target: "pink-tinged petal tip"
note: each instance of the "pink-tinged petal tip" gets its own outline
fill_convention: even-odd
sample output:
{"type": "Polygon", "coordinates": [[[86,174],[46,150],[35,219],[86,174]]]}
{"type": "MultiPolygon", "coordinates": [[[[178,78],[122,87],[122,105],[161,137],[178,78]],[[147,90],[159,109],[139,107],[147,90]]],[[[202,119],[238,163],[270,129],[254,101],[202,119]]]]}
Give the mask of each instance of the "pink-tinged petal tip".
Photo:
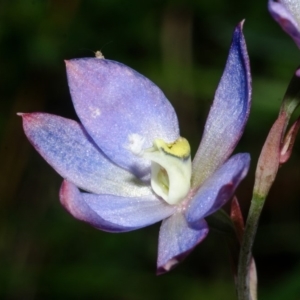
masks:
{"type": "Polygon", "coordinates": [[[186,258],[189,254],[207,235],[209,231],[206,221],[204,220],[199,221],[196,228],[191,228],[189,227],[183,214],[182,213],[178,213],[173,215],[169,218],[164,220],[161,226],[159,236],[158,258],[157,263],[157,274],[159,275],[167,272],[174,268],[176,265],[186,258]]]}
{"type": "Polygon", "coordinates": [[[25,134],[33,146],[50,165],[64,178],[73,183],[77,186],[89,192],[111,194],[126,196],[132,196],[147,195],[151,193],[150,188],[141,184],[133,175],[117,166],[107,159],[91,138],[86,132],[82,125],[72,120],[53,115],[42,113],[33,113],[29,114],[23,114],[23,126],[25,134]]]}

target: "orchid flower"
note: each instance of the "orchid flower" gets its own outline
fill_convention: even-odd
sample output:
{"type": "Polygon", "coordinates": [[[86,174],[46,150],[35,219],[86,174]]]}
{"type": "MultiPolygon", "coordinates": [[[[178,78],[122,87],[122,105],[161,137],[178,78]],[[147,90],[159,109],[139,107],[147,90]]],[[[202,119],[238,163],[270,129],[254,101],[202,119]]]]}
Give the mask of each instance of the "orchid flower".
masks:
{"type": "Polygon", "coordinates": [[[209,230],[204,218],[216,211],[230,199],[239,183],[247,175],[250,159],[247,153],[230,156],[241,136],[249,114],[251,98],[251,82],[248,56],[240,22],[235,30],[225,70],[218,87],[205,127],[203,137],[192,163],[189,142],[180,136],[176,113],[160,89],[149,80],[125,65],[102,57],[75,59],[66,62],[68,81],[73,103],[81,123],[58,116],[42,113],[22,113],[24,130],[30,142],[43,157],[64,179],[60,191],[60,202],[75,218],[89,223],[99,229],[110,232],[125,232],[144,227],[163,220],[159,234],[158,259],[157,263],[158,273],[168,271],[191,252],[193,248],[205,238],[209,230]]]}
{"type": "Polygon", "coordinates": [[[287,32],[293,39],[299,48],[300,48],[300,0],[269,0],[268,5],[269,10],[274,19],[279,23],[283,30],[287,32]]]}

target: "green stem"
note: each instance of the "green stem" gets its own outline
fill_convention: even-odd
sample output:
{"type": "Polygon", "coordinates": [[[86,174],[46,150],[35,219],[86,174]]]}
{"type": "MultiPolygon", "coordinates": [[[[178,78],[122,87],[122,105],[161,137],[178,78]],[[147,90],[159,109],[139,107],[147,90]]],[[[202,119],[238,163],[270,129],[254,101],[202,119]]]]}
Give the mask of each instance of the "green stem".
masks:
{"type": "MultiPolygon", "coordinates": [[[[300,87],[299,89],[300,78],[299,74],[300,69],[298,68],[293,77],[289,85],[282,104],[279,115],[271,129],[266,140],[259,158],[256,170],[253,196],[250,207],[246,223],[240,251],[236,286],[239,300],[256,300],[256,283],[253,285],[253,271],[251,272],[252,249],[262,209],[266,198],[278,172],[279,165],[287,161],[289,154],[287,159],[284,157],[286,153],[282,153],[283,146],[288,148],[293,146],[293,141],[290,136],[286,146],[284,141],[284,137],[291,115],[300,104],[300,87]]],[[[298,129],[293,128],[291,134],[296,135],[298,129]]],[[[297,128],[297,123],[294,128],[297,128]]]]}
{"type": "Polygon", "coordinates": [[[256,300],[256,291],[254,291],[254,296],[251,295],[250,285],[249,278],[250,268],[252,256],[252,249],[255,237],[257,230],[259,220],[266,196],[260,196],[254,193],[253,196],[245,228],[240,252],[238,268],[237,286],[238,300],[256,300]]]}
{"type": "Polygon", "coordinates": [[[262,150],[259,158],[256,170],[253,194],[247,220],[246,223],[240,251],[239,260],[237,284],[238,300],[256,300],[256,286],[252,286],[252,292],[251,289],[251,277],[250,271],[252,255],[252,249],[261,213],[265,200],[276,177],[279,165],[281,144],[283,133],[286,127],[287,121],[287,116],[285,112],[282,112],[273,125],[269,133],[262,150]]]}

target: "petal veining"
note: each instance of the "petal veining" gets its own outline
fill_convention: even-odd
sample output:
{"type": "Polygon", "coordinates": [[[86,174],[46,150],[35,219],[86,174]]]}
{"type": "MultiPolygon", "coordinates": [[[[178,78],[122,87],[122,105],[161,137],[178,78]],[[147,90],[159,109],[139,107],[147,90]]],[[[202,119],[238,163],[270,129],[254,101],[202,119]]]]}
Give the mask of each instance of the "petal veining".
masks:
{"type": "Polygon", "coordinates": [[[187,256],[207,235],[209,230],[206,221],[202,220],[197,223],[197,228],[190,228],[187,223],[183,214],[181,213],[176,213],[169,218],[164,220],[161,226],[159,236],[158,258],[157,265],[157,273],[161,274],[170,270],[187,256]]]}
{"type": "Polygon", "coordinates": [[[71,94],[75,109],[81,121],[96,143],[111,160],[127,169],[141,178],[149,177],[150,171],[150,162],[135,155],[136,147],[149,148],[155,139],[159,138],[169,142],[175,141],[179,136],[179,131],[177,117],[173,108],[160,89],[148,79],[130,68],[120,63],[104,59],[86,58],[66,61],[68,80],[71,94]]]}
{"type": "Polygon", "coordinates": [[[72,184],[66,181],[62,184],[61,195],[62,203],[72,215],[79,219],[90,223],[100,229],[107,231],[130,231],[156,223],[168,217],[173,214],[176,208],[165,203],[154,196],[156,195],[151,195],[143,197],[121,197],[113,195],[100,195],[96,194],[82,193],[72,184]],[[113,227],[104,227],[108,224],[113,227]]]}
{"type": "Polygon", "coordinates": [[[243,132],[250,111],[251,95],[251,81],[249,61],[245,42],[242,30],[242,23],[240,23],[235,30],[225,69],[217,89],[214,100],[207,119],[202,140],[194,159],[193,164],[192,187],[197,187],[228,159],[239,140],[243,132]]]}
{"type": "Polygon", "coordinates": [[[101,218],[110,223],[132,230],[148,226],[168,217],[173,214],[176,208],[167,204],[163,201],[158,199],[154,194],[142,197],[122,197],[113,195],[82,193],[81,194],[87,205],[101,218]]]}
{"type": "Polygon", "coordinates": [[[205,181],[196,194],[190,202],[186,210],[185,215],[190,226],[197,226],[198,221],[220,209],[234,194],[235,190],[241,181],[247,174],[250,162],[250,157],[248,153],[240,153],[233,156],[227,161],[209,178],[205,181]]]}
{"type": "Polygon", "coordinates": [[[41,113],[33,113],[31,114],[22,114],[24,131],[29,140],[35,148],[50,165],[64,178],[70,181],[79,187],[85,190],[96,193],[102,193],[126,196],[139,196],[151,194],[150,187],[143,184],[130,173],[113,164],[101,151],[92,140],[81,125],[72,120],[53,115],[41,113]]]}

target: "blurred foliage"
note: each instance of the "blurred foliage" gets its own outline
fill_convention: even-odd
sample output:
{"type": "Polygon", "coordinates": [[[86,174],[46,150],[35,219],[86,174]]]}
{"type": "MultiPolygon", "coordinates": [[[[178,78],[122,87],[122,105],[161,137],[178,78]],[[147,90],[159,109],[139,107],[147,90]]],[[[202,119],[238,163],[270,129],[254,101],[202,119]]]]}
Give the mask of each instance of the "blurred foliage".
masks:
{"type": "MultiPolygon", "coordinates": [[[[125,234],[110,234],[98,231],[70,217],[61,207],[58,200],[58,192],[61,179],[30,146],[22,131],[21,122],[15,112],[43,111],[77,119],[68,92],[63,60],[76,57],[93,56],[95,51],[101,49],[106,58],[123,62],[150,78],[162,88],[178,112],[182,135],[189,139],[195,152],[213,95],[224,66],[233,29],[240,20],[246,18],[245,32],[253,74],[253,107],[246,130],[237,150],[250,152],[252,156],[252,170],[237,192],[246,215],[253,184],[253,174],[258,156],[267,133],[279,110],[280,102],[293,72],[299,64],[300,54],[293,42],[267,14],[267,1],[176,0],[172,1],[162,0],[129,1],[115,0],[60,0],[1,0],[0,5],[0,157],[0,299],[199,299],[234,299],[235,293],[226,246],[223,240],[213,232],[179,267],[168,274],[157,277],[155,271],[158,225],[125,234]]],[[[259,277],[259,294],[262,299],[300,299],[300,227],[299,223],[300,173],[300,146],[298,138],[292,158],[281,170],[266,204],[254,249],[259,277]]]]}

